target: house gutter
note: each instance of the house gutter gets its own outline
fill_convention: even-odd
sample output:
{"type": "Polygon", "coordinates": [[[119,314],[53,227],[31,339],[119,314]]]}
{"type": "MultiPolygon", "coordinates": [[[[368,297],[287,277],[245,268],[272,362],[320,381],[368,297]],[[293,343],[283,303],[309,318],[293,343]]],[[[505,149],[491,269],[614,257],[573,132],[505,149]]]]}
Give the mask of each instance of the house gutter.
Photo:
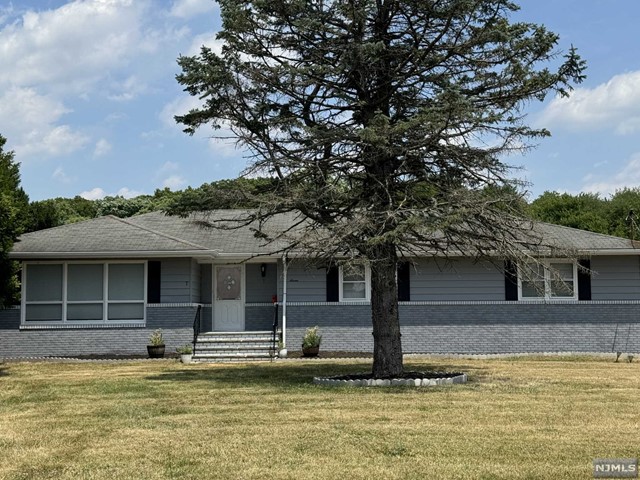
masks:
{"type": "Polygon", "coordinates": [[[287,349],[286,348],[287,344],[286,339],[286,333],[287,315],[286,317],[287,309],[287,271],[288,267],[287,262],[287,257],[286,253],[282,256],[283,266],[283,286],[282,309],[282,340],[283,348],[287,349]]]}
{"type": "Polygon", "coordinates": [[[186,250],[182,251],[122,251],[60,252],[13,252],[9,253],[9,258],[16,260],[28,260],[32,259],[41,260],[76,259],[74,258],[90,259],[135,258],[167,258],[209,256],[214,257],[218,257],[218,252],[213,250],[186,250]]]}

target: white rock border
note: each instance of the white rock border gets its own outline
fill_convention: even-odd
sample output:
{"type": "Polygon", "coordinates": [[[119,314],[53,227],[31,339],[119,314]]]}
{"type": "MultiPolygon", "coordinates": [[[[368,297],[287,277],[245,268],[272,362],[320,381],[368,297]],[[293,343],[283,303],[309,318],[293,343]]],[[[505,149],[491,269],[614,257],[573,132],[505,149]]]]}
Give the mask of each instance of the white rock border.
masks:
{"type": "Polygon", "coordinates": [[[427,387],[443,385],[466,383],[468,379],[466,372],[450,377],[407,379],[398,378],[392,379],[376,379],[372,378],[368,379],[346,380],[339,377],[313,377],[313,384],[327,386],[341,386],[364,387],[382,387],[399,386],[422,387],[427,387]]]}

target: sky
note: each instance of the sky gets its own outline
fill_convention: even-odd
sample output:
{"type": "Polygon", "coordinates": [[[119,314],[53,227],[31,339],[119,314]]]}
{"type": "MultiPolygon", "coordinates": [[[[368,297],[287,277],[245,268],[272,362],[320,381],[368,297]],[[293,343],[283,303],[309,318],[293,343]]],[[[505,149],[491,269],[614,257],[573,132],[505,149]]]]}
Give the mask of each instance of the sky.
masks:
{"type": "MultiPolygon", "coordinates": [[[[32,200],[80,195],[91,200],[117,194],[128,198],[166,187],[176,190],[238,175],[247,164],[242,151],[229,142],[213,139],[211,129],[203,128],[193,136],[185,135],[172,118],[197,104],[176,81],[178,55],[196,55],[203,44],[213,45],[220,23],[218,4],[210,0],[0,0],[0,134],[7,138],[6,150],[13,150],[20,167],[23,188],[32,200]]],[[[565,51],[573,45],[588,63],[587,78],[567,100],[550,97],[544,102],[527,103],[528,123],[549,129],[553,135],[525,154],[506,158],[506,162],[520,168],[516,175],[529,183],[530,200],[548,190],[573,193],[594,192],[606,197],[625,187],[640,187],[640,36],[636,27],[640,14],[639,0],[520,0],[521,9],[513,19],[541,24],[560,35],[558,50],[565,51]]]]}

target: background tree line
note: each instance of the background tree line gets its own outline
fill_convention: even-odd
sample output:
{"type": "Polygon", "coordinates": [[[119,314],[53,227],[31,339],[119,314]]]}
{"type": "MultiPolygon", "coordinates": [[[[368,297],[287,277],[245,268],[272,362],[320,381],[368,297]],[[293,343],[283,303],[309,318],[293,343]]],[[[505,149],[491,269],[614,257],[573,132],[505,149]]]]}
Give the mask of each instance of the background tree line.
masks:
{"type": "MultiPolygon", "coordinates": [[[[94,200],[88,200],[78,196],[71,198],[57,198],[31,202],[22,201],[24,232],[33,231],[108,215],[124,218],[153,211],[168,211],[179,214],[191,210],[249,208],[257,206],[257,198],[271,185],[271,180],[263,178],[239,178],[206,183],[199,187],[173,192],[168,189],[158,189],[151,195],[143,195],[129,199],[118,196],[94,200]],[[238,195],[238,191],[243,191],[244,195],[238,195]]],[[[524,215],[541,221],[599,233],[628,238],[640,239],[640,232],[637,225],[640,219],[635,217],[640,214],[640,187],[619,189],[610,198],[591,193],[572,194],[547,191],[533,201],[527,202],[523,199],[519,207],[524,215]]]]}
{"type": "Polygon", "coordinates": [[[609,197],[605,197],[592,193],[581,193],[574,195],[567,193],[545,192],[526,206],[526,213],[533,219],[579,229],[626,238],[640,239],[640,232],[638,225],[640,210],[640,187],[619,189],[609,197]]]}
{"type": "MultiPolygon", "coordinates": [[[[13,152],[4,152],[5,138],[0,135],[0,304],[15,302],[17,265],[6,257],[12,245],[20,234],[86,220],[104,215],[112,215],[123,218],[154,211],[165,211],[175,214],[180,214],[195,210],[249,208],[258,206],[260,197],[273,188],[273,180],[265,178],[244,178],[221,180],[204,184],[199,187],[173,192],[168,189],[158,189],[151,195],[143,195],[128,199],[120,196],[112,196],[97,200],[88,200],[78,196],[71,198],[56,198],[30,202],[28,196],[20,186],[19,164],[15,161],[13,152]]],[[[547,191],[533,201],[527,202],[523,197],[517,207],[523,215],[541,221],[599,233],[640,240],[640,232],[636,215],[640,215],[640,187],[620,189],[608,198],[592,193],[571,194],[547,191]]],[[[487,188],[485,194],[489,196],[500,196],[487,188]]]]}

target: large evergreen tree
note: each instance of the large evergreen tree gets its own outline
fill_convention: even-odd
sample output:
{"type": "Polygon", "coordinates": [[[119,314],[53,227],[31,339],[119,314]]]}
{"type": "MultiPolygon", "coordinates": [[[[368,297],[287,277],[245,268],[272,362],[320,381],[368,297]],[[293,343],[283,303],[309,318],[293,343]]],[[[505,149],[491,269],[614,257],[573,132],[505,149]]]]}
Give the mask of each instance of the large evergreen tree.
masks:
{"type": "Polygon", "coordinates": [[[298,211],[304,221],[298,225],[292,247],[329,258],[365,259],[371,267],[374,350],[374,376],[396,375],[402,373],[402,354],[397,301],[396,272],[399,256],[456,251],[471,255],[516,254],[513,244],[524,224],[508,211],[519,200],[506,185],[515,185],[510,168],[501,158],[504,154],[523,150],[549,131],[529,127],[524,121],[523,105],[552,93],[564,95],[583,78],[584,64],[572,47],[561,60],[557,48],[558,36],[535,24],[511,23],[510,15],[519,8],[509,0],[253,0],[219,0],[223,26],[217,38],[224,44],[220,54],[204,46],[198,56],[179,58],[182,73],[177,78],[186,91],[202,100],[202,106],[176,118],[190,134],[203,125],[230,130],[251,154],[247,174],[271,176],[277,180],[269,195],[264,195],[258,208],[242,221],[266,219],[281,212],[298,211]]]}
{"type": "Polygon", "coordinates": [[[5,152],[4,147],[6,139],[0,135],[0,306],[10,304],[15,301],[17,290],[15,262],[9,260],[8,254],[18,236],[23,230],[25,222],[25,216],[28,205],[28,197],[20,186],[19,164],[14,161],[14,155],[13,151],[5,152]]]}

